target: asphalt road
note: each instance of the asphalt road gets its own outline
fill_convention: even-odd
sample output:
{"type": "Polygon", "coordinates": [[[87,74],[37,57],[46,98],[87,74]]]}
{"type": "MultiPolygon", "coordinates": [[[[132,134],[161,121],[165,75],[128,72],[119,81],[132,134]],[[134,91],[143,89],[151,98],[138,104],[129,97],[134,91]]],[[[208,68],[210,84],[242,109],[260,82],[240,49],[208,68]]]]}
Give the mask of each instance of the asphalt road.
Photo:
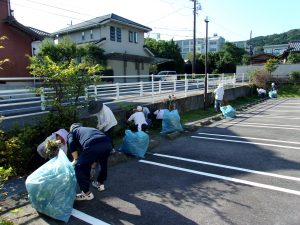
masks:
{"type": "MultiPolygon", "coordinates": [[[[237,114],[237,118],[232,120],[222,120],[201,128],[195,132],[187,132],[175,140],[164,139],[157,147],[142,160],[133,159],[109,168],[105,192],[99,192],[91,187],[96,199],[83,202],[75,202],[74,206],[75,210],[68,223],[74,225],[95,224],[182,225],[196,224],[207,225],[268,225],[272,224],[281,225],[300,225],[300,143],[299,139],[300,123],[300,99],[271,99],[237,114]]],[[[40,214],[40,219],[50,224],[65,224],[53,220],[40,214]]]]}
{"type": "MultiPolygon", "coordinates": [[[[76,202],[74,208],[86,214],[79,219],[72,216],[68,224],[85,224],[90,219],[88,215],[99,221],[103,221],[109,224],[145,224],[149,225],[184,224],[229,224],[234,225],[247,224],[256,225],[283,224],[298,225],[300,221],[300,143],[299,139],[300,121],[300,99],[277,99],[267,101],[239,114],[235,120],[223,120],[201,128],[195,132],[186,134],[175,140],[165,140],[155,149],[154,153],[148,154],[144,160],[133,160],[110,168],[105,192],[97,192],[94,188],[95,199],[88,202],[76,202]]],[[[59,224],[51,220],[47,220],[52,224],[59,224]]]]}

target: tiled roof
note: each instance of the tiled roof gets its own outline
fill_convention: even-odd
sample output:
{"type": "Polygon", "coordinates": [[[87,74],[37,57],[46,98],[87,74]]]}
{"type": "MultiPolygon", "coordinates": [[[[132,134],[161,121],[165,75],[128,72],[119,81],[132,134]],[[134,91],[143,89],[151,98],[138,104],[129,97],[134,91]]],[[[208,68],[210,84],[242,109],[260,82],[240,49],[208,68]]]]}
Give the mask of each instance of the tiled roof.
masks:
{"type": "Polygon", "coordinates": [[[292,52],[295,51],[300,51],[300,41],[293,41],[289,42],[288,48],[290,52],[291,50],[292,52]]]}
{"type": "Polygon", "coordinates": [[[70,26],[57,31],[58,32],[54,32],[52,35],[62,34],[74,31],[83,29],[84,28],[89,28],[101,25],[102,24],[112,21],[134,27],[141,29],[147,32],[153,30],[150,28],[145,26],[127,19],[112,13],[113,14],[110,14],[99,17],[94,18],[90,20],[84,21],[84,22],[73,25],[70,26]]]}
{"type": "Polygon", "coordinates": [[[25,26],[17,21],[14,17],[11,16],[6,18],[5,22],[10,25],[28,34],[34,38],[34,39],[38,40],[42,40],[46,37],[51,35],[50,34],[46,32],[30,27],[25,26]]]}

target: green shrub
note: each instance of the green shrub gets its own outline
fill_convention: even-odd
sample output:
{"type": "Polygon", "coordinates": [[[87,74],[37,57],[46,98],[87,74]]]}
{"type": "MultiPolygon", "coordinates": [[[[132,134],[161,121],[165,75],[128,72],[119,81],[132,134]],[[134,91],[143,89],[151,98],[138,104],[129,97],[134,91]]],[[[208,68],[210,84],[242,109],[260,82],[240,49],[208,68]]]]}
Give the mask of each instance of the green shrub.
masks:
{"type": "Polygon", "coordinates": [[[289,73],[289,78],[292,82],[297,83],[295,82],[300,82],[300,71],[293,71],[289,73]]]}

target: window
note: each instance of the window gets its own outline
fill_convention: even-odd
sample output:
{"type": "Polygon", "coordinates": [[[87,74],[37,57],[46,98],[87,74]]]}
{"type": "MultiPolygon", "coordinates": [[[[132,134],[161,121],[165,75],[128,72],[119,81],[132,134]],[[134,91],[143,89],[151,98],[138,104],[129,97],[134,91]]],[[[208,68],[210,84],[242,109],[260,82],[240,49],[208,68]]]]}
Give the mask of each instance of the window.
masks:
{"type": "Polygon", "coordinates": [[[129,31],[129,42],[134,43],[138,43],[138,33],[137,32],[129,31]]]}
{"type": "Polygon", "coordinates": [[[85,40],[85,32],[82,32],[82,40],[85,40]]]}
{"type": "Polygon", "coordinates": [[[90,30],[90,39],[93,39],[93,30],[90,30]]]}
{"type": "Polygon", "coordinates": [[[133,32],[131,31],[129,31],[129,42],[131,42],[132,44],[133,40],[133,32]]]}
{"type": "Polygon", "coordinates": [[[141,63],[142,70],[144,70],[144,62],[141,63]]]}
{"type": "Polygon", "coordinates": [[[116,37],[115,32],[115,27],[112,27],[111,25],[110,30],[110,39],[111,41],[115,41],[116,38],[115,35],[116,37]]]}
{"type": "Polygon", "coordinates": [[[134,32],[134,43],[138,43],[138,33],[136,32],[134,32]]]}
{"type": "Polygon", "coordinates": [[[117,42],[121,42],[121,28],[120,28],[115,29],[117,30],[117,42]]]}

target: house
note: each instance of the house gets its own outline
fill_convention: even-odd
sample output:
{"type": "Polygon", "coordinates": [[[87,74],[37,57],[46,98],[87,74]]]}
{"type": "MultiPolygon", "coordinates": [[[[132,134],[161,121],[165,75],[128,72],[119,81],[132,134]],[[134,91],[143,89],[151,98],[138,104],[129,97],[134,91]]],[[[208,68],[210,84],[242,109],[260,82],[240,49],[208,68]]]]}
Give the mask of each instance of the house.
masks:
{"type": "Polygon", "coordinates": [[[128,75],[149,75],[149,68],[151,63],[162,62],[164,60],[156,58],[153,54],[144,44],[144,33],[150,32],[153,29],[140,24],[112,13],[110,14],[99,17],[77,24],[66,27],[52,34],[59,42],[63,38],[68,37],[77,44],[81,44],[92,43],[96,44],[102,48],[107,59],[107,68],[112,68],[114,76],[124,76],[121,78],[115,78],[113,82],[124,82],[145,80],[149,78],[141,78],[133,79],[128,77],[128,75]]]}
{"type": "Polygon", "coordinates": [[[14,18],[13,11],[10,6],[10,0],[0,0],[0,36],[5,36],[8,38],[1,44],[5,47],[0,50],[0,58],[8,58],[9,62],[3,65],[3,70],[0,70],[0,77],[30,77],[29,71],[26,67],[30,64],[27,55],[31,56],[35,54],[35,50],[36,51],[41,40],[43,39],[50,34],[30,27],[25,26],[20,23],[14,18]]]}
{"type": "Polygon", "coordinates": [[[291,52],[298,53],[300,53],[300,42],[299,40],[296,40],[289,42],[287,49],[283,52],[281,56],[280,56],[284,63],[286,63],[288,57],[291,52]]]}
{"type": "Polygon", "coordinates": [[[251,57],[250,60],[250,64],[263,64],[267,62],[268,60],[272,58],[277,59],[277,57],[275,55],[266,53],[260,53],[262,54],[257,54],[251,57]]]}
{"type": "Polygon", "coordinates": [[[264,52],[265,53],[276,55],[280,55],[288,48],[288,44],[278,44],[276,45],[267,45],[263,46],[264,52]]]}

